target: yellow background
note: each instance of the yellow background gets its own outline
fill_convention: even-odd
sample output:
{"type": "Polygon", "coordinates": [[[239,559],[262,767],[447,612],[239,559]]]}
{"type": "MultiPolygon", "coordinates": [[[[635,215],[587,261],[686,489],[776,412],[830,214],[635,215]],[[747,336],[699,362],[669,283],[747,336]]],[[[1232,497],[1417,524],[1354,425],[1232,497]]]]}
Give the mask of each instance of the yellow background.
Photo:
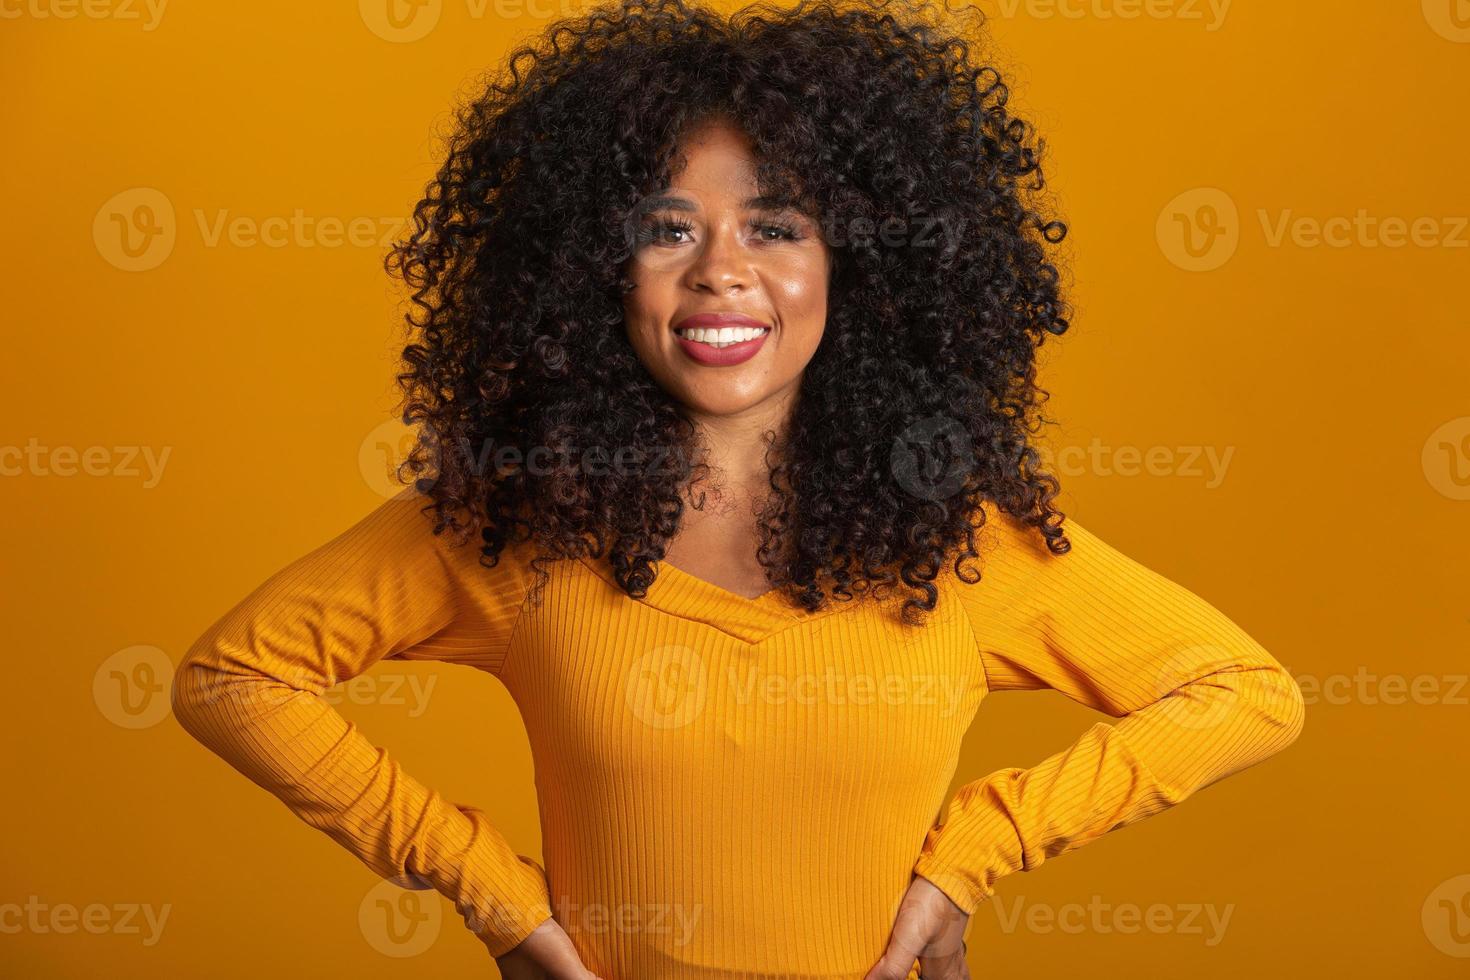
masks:
{"type": "MultiPolygon", "coordinates": [[[[985,3],[1018,111],[1048,139],[1048,177],[1071,228],[1075,324],[1045,361],[1066,512],[1127,553],[1210,599],[1298,675],[1310,704],[1303,738],[1282,755],[1206,790],[1177,809],[1001,884],[968,933],[974,971],[998,977],[1453,977],[1470,971],[1470,841],[1464,755],[1469,733],[1470,349],[1467,334],[1470,5],[1462,0],[1235,2],[1220,12],[1200,0],[985,3]],[[1387,218],[1419,232],[1395,248],[1387,218]]],[[[387,937],[372,873],[190,739],[166,714],[166,673],[205,626],[270,573],[383,502],[382,454],[392,445],[398,294],[380,268],[384,242],[423,190],[452,99],[516,40],[577,3],[442,0],[394,28],[385,2],[168,3],[158,18],[140,3],[3,0],[0,39],[5,301],[3,462],[6,802],[0,808],[0,975],[22,977],[495,976],[494,963],[436,894],[416,937],[387,937]],[[99,932],[21,929],[2,910],[32,901],[113,923],[99,932]],[[129,255],[118,222],[161,229],[141,253],[129,255]],[[121,909],[168,910],[156,941],[121,909]],[[359,222],[365,242],[335,242],[328,218],[359,222]]],[[[529,751],[513,702],[488,675],[402,663],[341,694],[340,709],[448,798],[481,804],[522,852],[539,855],[529,751]]],[[[991,699],[972,728],[956,785],[1007,765],[1029,765],[1073,739],[1095,716],[1051,692],[991,699]]]]}

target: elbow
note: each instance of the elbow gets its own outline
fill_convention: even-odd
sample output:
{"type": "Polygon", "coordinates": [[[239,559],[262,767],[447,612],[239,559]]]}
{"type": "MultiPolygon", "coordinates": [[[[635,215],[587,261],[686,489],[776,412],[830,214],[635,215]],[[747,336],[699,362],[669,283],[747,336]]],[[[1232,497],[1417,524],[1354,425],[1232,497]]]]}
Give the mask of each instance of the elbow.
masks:
{"type": "Polygon", "coordinates": [[[1273,660],[1269,666],[1253,672],[1256,683],[1248,693],[1258,727],[1262,730],[1262,755],[1271,755],[1288,747],[1297,741],[1305,726],[1306,702],[1300,685],[1286,668],[1273,660]]]}
{"type": "Polygon", "coordinates": [[[213,662],[210,656],[211,646],[202,638],[191,647],[175,671],[170,689],[171,709],[175,719],[185,731],[198,740],[204,741],[215,713],[221,706],[222,696],[228,691],[224,675],[213,662]]]}
{"type": "Polygon", "coordinates": [[[1207,705],[1191,723],[1192,728],[1224,726],[1229,732],[1228,740],[1237,746],[1253,764],[1287,748],[1298,740],[1305,726],[1306,703],[1300,684],[1283,665],[1256,644],[1249,656],[1236,658],[1229,666],[1207,676],[1207,705]]]}
{"type": "Polygon", "coordinates": [[[1281,671],[1282,675],[1283,703],[1284,707],[1281,716],[1278,720],[1283,730],[1283,747],[1294,743],[1300,735],[1304,727],[1306,711],[1306,702],[1300,685],[1292,675],[1283,667],[1281,671]]]}

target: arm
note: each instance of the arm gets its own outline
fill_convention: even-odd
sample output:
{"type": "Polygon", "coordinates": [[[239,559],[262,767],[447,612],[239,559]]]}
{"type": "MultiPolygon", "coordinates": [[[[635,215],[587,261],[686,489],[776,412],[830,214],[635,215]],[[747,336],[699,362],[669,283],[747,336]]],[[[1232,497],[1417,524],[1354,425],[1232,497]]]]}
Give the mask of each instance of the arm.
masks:
{"type": "Polygon", "coordinates": [[[451,899],[470,927],[496,957],[514,947],[551,915],[545,877],[531,859],[519,857],[478,808],[446,800],[410,775],[318,695],[333,685],[356,676],[383,659],[437,659],[468,663],[498,672],[525,592],[526,570],[509,547],[494,570],[480,566],[473,540],[457,550],[446,536],[436,536],[420,508],[428,500],[409,489],[373,511],[341,534],[279,570],[220,618],[192,645],[176,673],[172,694],[175,716],[191,735],[280,800],[305,822],[329,835],[378,874],[407,887],[433,888],[451,899]]]}
{"type": "Polygon", "coordinates": [[[1073,744],[1029,768],[1006,767],[959,789],[944,820],[929,831],[915,868],[969,914],[993,892],[996,880],[1087,844],[1101,836],[1177,804],[1208,785],[1259,762],[1294,742],[1304,725],[1304,699],[1293,677],[1261,646],[1207,601],[1115,550],[1069,518],[1063,526],[1073,547],[1067,554],[1051,556],[1038,533],[1000,512],[990,510],[983,539],[995,529],[993,552],[981,547],[981,582],[967,585],[948,571],[953,588],[971,622],[990,691],[1050,688],[1121,721],[1095,723],[1073,744]]]}

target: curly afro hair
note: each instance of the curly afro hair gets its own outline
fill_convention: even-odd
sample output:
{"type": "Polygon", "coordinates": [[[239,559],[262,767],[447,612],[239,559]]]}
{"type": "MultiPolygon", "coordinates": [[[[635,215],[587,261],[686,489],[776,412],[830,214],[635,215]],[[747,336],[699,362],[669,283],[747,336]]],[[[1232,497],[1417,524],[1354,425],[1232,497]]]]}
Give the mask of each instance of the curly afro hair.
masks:
{"type": "Polygon", "coordinates": [[[512,51],[475,96],[456,107],[445,159],[384,264],[411,288],[402,371],[403,420],[420,434],[398,473],[430,496],[437,533],[451,527],[462,542],[479,529],[482,564],[493,566],[508,543],[534,539],[538,594],[550,560],[605,556],[625,593],[642,598],[680,524],[686,492],[707,475],[696,428],[636,357],[624,328],[622,300],[640,200],[669,185],[683,132],[713,118],[732,121],[750,137],[763,190],[799,202],[829,230],[834,260],[825,332],[804,374],[789,430],[768,449],[772,491],[758,519],[759,560],[771,585],[804,609],[908,587],[901,619],[912,624],[937,607],[936,579],[946,561],[967,582],[986,503],[1039,530],[1053,554],[1070,550],[1052,502],[1059,489],[1031,440],[1042,423],[1035,353],[1045,338],[1069,326],[1053,251],[1068,229],[1042,210],[1041,140],[1007,108],[1008,89],[995,67],[977,64],[965,35],[917,0],[804,0],[788,10],[760,3],[726,15],[678,0],[622,0],[553,22],[533,43],[512,51]]]}

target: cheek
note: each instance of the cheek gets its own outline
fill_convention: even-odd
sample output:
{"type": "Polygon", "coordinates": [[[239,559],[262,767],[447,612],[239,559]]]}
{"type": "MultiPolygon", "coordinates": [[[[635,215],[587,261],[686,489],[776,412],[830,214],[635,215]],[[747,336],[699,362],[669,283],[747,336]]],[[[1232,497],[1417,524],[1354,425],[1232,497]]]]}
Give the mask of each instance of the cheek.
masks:
{"type": "Polygon", "coordinates": [[[825,258],[819,255],[812,257],[803,256],[803,261],[789,263],[776,274],[774,292],[778,310],[788,328],[821,329],[825,321],[828,293],[828,276],[825,258]]]}
{"type": "Polygon", "coordinates": [[[636,287],[623,295],[622,304],[625,323],[630,334],[635,338],[653,335],[672,311],[669,288],[665,281],[667,277],[645,271],[630,273],[630,280],[636,287]]]}

